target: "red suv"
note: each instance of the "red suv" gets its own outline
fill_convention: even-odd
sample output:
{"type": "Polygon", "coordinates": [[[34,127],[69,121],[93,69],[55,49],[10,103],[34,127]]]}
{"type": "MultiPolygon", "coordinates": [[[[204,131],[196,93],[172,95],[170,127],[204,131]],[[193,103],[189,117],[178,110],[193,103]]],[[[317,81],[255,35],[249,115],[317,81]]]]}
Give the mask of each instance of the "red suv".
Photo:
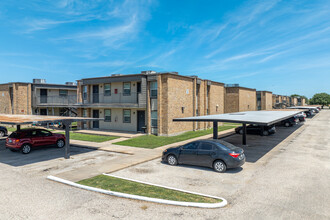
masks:
{"type": "Polygon", "coordinates": [[[44,129],[38,129],[33,128],[29,129],[21,129],[20,131],[16,131],[11,134],[6,140],[6,148],[10,149],[12,151],[19,151],[19,150],[24,154],[26,154],[30,153],[31,149],[36,147],[48,145],[55,145],[59,148],[60,148],[64,147],[65,143],[65,137],[63,134],[59,134],[53,133],[44,129]]]}

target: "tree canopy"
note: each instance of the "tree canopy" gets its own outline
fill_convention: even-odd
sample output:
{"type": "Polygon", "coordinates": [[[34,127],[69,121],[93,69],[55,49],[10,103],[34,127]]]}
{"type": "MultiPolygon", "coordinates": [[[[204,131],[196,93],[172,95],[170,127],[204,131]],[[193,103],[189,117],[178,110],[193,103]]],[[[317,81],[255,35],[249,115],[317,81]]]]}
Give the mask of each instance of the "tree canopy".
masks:
{"type": "Polygon", "coordinates": [[[310,104],[326,105],[326,106],[330,104],[330,95],[326,93],[318,93],[314,95],[310,100],[310,104]]]}

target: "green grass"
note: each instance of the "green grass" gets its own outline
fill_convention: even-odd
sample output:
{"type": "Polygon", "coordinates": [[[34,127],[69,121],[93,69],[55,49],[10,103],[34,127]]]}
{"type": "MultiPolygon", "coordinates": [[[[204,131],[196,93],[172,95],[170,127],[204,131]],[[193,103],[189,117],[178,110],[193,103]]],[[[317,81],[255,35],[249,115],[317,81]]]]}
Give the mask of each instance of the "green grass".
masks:
{"type": "MultiPolygon", "coordinates": [[[[113,140],[118,138],[120,137],[114,136],[106,136],[96,135],[86,134],[76,133],[70,132],[70,139],[75,140],[87,141],[92,142],[96,142],[98,143],[113,140]]],[[[59,132],[57,133],[65,134],[65,132],[59,132]]]]}
{"type": "Polygon", "coordinates": [[[16,127],[6,127],[9,132],[13,132],[17,130],[16,127]]]}
{"type": "Polygon", "coordinates": [[[79,184],[103,189],[117,192],[154,198],[170,200],[188,202],[211,203],[217,203],[223,201],[221,200],[197,195],[164,188],[155,186],[148,185],[131,181],[125,180],[118,178],[102,175],[100,175],[95,177],[84,180],[77,182],[79,184]]]}
{"type": "MultiPolygon", "coordinates": [[[[151,135],[146,135],[138,137],[115,143],[117,145],[132,146],[134,147],[147,148],[151,149],[182,141],[202,136],[207,135],[213,133],[213,129],[208,129],[206,130],[195,131],[191,131],[175,136],[167,137],[151,135]]],[[[231,126],[224,125],[226,126],[219,126],[218,131],[222,131],[237,127],[235,126],[229,125],[231,126]]]]}

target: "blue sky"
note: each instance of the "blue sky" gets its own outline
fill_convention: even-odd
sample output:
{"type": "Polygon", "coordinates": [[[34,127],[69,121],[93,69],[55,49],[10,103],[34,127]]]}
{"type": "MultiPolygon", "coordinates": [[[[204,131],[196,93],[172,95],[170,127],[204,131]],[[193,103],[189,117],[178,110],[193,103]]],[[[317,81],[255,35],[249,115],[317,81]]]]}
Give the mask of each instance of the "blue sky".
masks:
{"type": "Polygon", "coordinates": [[[33,78],[44,78],[50,83],[62,83],[88,77],[104,76],[116,73],[131,74],[144,70],[167,71],[176,71],[184,75],[197,75],[202,78],[228,83],[238,83],[242,86],[271,91],[277,94],[289,95],[295,93],[310,97],[317,92],[330,92],[330,0],[297,0],[289,1],[269,0],[265,1],[211,0],[187,0],[105,1],[61,0],[57,1],[45,0],[2,0],[0,4],[0,83],[15,81],[31,82],[33,78]]]}

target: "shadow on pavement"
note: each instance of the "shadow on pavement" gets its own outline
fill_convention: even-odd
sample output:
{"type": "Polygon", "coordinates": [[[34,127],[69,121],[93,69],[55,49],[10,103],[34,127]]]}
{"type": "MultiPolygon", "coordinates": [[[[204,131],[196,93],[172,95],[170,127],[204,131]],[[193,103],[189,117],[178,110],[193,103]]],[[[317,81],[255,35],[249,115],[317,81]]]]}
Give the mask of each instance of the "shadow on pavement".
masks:
{"type": "MultiPolygon", "coordinates": [[[[0,140],[0,163],[6,164],[11,166],[15,166],[17,167],[35,163],[61,158],[64,158],[65,153],[65,149],[64,148],[60,149],[55,147],[56,146],[47,146],[34,149],[28,154],[25,155],[19,152],[12,152],[8,149],[5,148],[5,140],[0,140]]],[[[87,153],[95,150],[92,149],[80,148],[71,146],[71,156],[87,153]]]]}
{"type": "Polygon", "coordinates": [[[242,143],[242,135],[236,134],[223,138],[222,139],[226,141],[244,149],[244,152],[246,156],[246,162],[254,163],[256,162],[270,151],[299,128],[304,124],[301,123],[291,127],[281,127],[277,126],[276,129],[277,132],[274,134],[269,136],[251,135],[247,135],[247,145],[249,146],[243,146],[242,143]]]}

